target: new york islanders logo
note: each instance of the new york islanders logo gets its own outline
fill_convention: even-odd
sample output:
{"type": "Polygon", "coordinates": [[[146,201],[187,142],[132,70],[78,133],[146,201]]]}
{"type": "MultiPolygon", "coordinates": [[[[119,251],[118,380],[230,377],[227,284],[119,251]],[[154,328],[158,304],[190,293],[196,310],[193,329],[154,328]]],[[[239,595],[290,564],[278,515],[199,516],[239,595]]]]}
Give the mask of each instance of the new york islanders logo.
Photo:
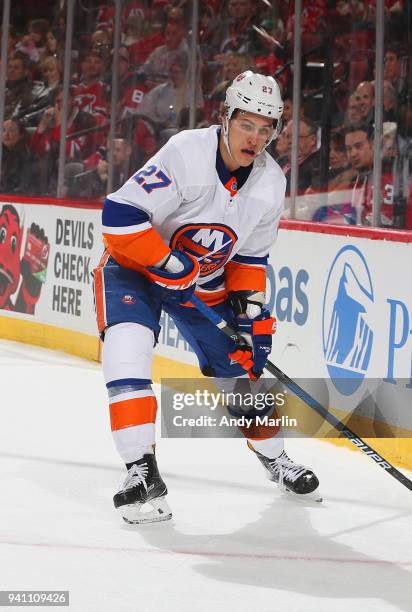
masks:
{"type": "Polygon", "coordinates": [[[171,248],[184,251],[190,253],[198,259],[200,266],[200,277],[207,276],[219,269],[227,262],[237,240],[237,236],[231,228],[225,225],[219,224],[203,224],[201,223],[184,225],[175,232],[171,239],[171,248]]]}

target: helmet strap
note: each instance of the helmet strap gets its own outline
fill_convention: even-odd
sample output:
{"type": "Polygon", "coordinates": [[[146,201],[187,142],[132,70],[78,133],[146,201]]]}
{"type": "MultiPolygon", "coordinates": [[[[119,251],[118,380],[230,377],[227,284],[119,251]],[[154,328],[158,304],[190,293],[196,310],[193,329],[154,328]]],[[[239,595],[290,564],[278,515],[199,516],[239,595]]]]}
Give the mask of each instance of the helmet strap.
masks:
{"type": "Polygon", "coordinates": [[[231,158],[233,159],[233,157],[230,149],[229,140],[229,128],[230,118],[228,117],[228,113],[226,112],[223,117],[222,126],[224,143],[226,147],[231,158]]]}

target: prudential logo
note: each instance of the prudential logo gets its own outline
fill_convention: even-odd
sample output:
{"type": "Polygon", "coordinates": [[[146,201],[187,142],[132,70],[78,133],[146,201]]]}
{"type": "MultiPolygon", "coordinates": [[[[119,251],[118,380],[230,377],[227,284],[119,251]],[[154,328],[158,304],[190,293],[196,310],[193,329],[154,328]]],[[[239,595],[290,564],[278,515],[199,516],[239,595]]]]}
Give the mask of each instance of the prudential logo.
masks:
{"type": "Polygon", "coordinates": [[[327,280],[323,304],[323,348],[329,374],[336,389],[344,395],[351,395],[359,388],[364,378],[369,365],[373,341],[373,332],[371,326],[369,314],[374,300],[372,283],[370,273],[364,256],[356,247],[347,245],[340,250],[333,261],[327,280]]]}

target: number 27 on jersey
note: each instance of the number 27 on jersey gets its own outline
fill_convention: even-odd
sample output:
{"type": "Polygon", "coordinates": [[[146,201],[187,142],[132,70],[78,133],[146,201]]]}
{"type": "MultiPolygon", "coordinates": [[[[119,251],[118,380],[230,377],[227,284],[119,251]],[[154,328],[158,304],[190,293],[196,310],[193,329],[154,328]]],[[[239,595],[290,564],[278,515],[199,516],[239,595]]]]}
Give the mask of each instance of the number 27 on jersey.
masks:
{"type": "Polygon", "coordinates": [[[171,179],[154,165],[151,165],[146,168],[141,170],[133,176],[133,179],[149,194],[155,189],[167,187],[172,183],[171,179]]]}

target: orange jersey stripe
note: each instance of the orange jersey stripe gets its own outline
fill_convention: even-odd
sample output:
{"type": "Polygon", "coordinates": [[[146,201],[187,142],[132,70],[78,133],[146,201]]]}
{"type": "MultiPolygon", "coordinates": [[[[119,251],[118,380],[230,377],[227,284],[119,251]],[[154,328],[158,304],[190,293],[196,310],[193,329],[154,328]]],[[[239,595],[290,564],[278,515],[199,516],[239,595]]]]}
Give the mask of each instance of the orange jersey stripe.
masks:
{"type": "Polygon", "coordinates": [[[116,235],[114,234],[103,234],[106,247],[117,263],[128,268],[141,271],[142,266],[148,266],[155,265],[170,253],[170,250],[155,228],[151,228],[147,230],[131,234],[116,235]]]}
{"type": "Polygon", "coordinates": [[[206,248],[199,244],[198,244],[189,238],[183,235],[179,239],[179,244],[183,247],[190,251],[192,251],[196,252],[199,256],[207,255],[211,252],[206,248]]]}
{"type": "Polygon", "coordinates": [[[94,284],[95,300],[97,320],[98,327],[99,333],[103,332],[106,326],[105,310],[104,291],[103,268],[111,254],[105,251],[99,263],[98,267],[94,269],[94,284]]]}
{"type": "Polygon", "coordinates": [[[108,260],[110,256],[110,253],[109,253],[106,248],[99,262],[97,267],[100,268],[100,267],[104,267],[108,260]]]}
{"type": "Polygon", "coordinates": [[[225,267],[225,283],[227,291],[249,290],[262,291],[264,292],[266,288],[266,271],[264,267],[252,266],[245,264],[241,264],[230,262],[225,267]]]}
{"type": "Polygon", "coordinates": [[[135,398],[112,403],[110,405],[111,430],[115,431],[129,427],[139,425],[150,423],[155,423],[157,408],[157,402],[155,396],[147,396],[145,397],[135,398]]]}

